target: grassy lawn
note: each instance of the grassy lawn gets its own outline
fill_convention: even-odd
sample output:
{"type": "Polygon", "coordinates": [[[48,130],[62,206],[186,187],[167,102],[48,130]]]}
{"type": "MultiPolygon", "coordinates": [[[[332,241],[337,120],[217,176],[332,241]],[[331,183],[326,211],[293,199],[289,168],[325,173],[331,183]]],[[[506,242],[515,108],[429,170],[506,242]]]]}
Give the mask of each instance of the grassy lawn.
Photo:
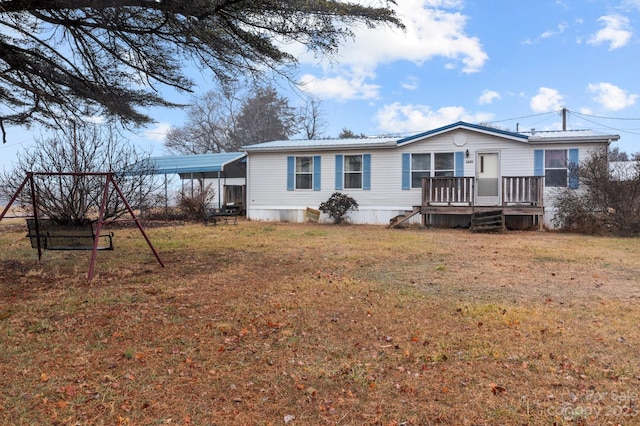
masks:
{"type": "Polygon", "coordinates": [[[386,229],[382,227],[283,224],[240,221],[237,225],[205,226],[197,224],[156,226],[147,230],[167,268],[160,267],[136,229],[115,229],[114,252],[99,252],[94,281],[85,281],[90,252],[45,252],[41,265],[25,237],[25,226],[0,223],[0,423],[16,425],[52,424],[69,425],[284,425],[466,425],[640,424],[640,240],[535,232],[514,232],[498,235],[472,234],[465,230],[386,229]]]}

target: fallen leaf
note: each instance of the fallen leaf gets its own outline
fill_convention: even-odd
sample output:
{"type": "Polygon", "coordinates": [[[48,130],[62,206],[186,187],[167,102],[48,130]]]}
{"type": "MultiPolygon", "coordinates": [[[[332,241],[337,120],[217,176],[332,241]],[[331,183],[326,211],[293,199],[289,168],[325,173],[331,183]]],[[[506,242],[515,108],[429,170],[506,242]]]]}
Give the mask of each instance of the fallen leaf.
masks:
{"type": "Polygon", "coordinates": [[[491,383],[490,386],[491,386],[491,390],[494,395],[497,395],[506,393],[506,389],[502,387],[495,383],[491,383]]]}
{"type": "Polygon", "coordinates": [[[40,381],[43,382],[47,382],[49,380],[49,376],[45,373],[41,373],[40,376],[40,381]]]}
{"type": "Polygon", "coordinates": [[[76,395],[76,388],[72,385],[66,385],[68,386],[61,387],[56,390],[59,393],[64,394],[68,396],[73,397],[76,395]]]}

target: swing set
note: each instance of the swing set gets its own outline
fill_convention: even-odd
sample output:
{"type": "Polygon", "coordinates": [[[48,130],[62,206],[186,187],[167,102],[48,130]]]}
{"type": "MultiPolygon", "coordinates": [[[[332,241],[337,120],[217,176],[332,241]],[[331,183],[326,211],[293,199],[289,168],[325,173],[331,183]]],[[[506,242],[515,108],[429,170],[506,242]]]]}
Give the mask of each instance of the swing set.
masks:
{"type": "Polygon", "coordinates": [[[113,233],[103,231],[104,217],[110,186],[114,188],[161,267],[165,267],[163,263],[135,213],[126,200],[124,195],[114,179],[114,174],[110,172],[27,172],[27,176],[12,197],[0,215],[0,222],[28,183],[30,191],[33,216],[27,218],[28,235],[32,248],[36,248],[38,252],[38,261],[41,261],[43,250],[88,250],[92,251],[87,277],[89,281],[93,278],[96,259],[98,250],[113,250],[113,233]],[[38,199],[34,177],[62,177],[66,176],[75,178],[88,177],[104,177],[104,186],[97,220],[93,222],[88,222],[84,229],[76,226],[71,227],[60,224],[50,219],[39,217],[38,199]]]}

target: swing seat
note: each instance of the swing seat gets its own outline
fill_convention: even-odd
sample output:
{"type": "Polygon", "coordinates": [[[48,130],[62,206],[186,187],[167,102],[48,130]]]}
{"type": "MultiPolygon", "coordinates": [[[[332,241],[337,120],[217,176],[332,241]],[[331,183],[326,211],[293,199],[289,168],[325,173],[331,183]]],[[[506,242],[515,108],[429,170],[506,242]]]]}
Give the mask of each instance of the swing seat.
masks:
{"type": "MultiPolygon", "coordinates": [[[[40,239],[40,247],[46,250],[93,250],[96,236],[93,222],[89,222],[85,225],[81,226],[62,225],[50,219],[38,219],[39,235],[36,229],[36,219],[27,219],[28,233],[26,237],[30,239],[32,248],[38,248],[38,239],[40,239]]],[[[99,241],[97,250],[113,250],[113,232],[107,232],[98,236],[99,241]]]]}

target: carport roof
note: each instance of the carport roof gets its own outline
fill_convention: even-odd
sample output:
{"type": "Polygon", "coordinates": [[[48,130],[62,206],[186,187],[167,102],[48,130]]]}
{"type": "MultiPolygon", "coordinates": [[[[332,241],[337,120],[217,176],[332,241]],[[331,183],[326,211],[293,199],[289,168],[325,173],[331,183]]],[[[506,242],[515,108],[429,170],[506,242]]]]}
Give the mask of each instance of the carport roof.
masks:
{"type": "Polygon", "coordinates": [[[185,174],[194,173],[223,172],[226,165],[245,158],[247,153],[241,152],[231,152],[229,153],[203,154],[193,155],[179,155],[171,156],[151,157],[150,160],[156,174],[185,174]]]}

